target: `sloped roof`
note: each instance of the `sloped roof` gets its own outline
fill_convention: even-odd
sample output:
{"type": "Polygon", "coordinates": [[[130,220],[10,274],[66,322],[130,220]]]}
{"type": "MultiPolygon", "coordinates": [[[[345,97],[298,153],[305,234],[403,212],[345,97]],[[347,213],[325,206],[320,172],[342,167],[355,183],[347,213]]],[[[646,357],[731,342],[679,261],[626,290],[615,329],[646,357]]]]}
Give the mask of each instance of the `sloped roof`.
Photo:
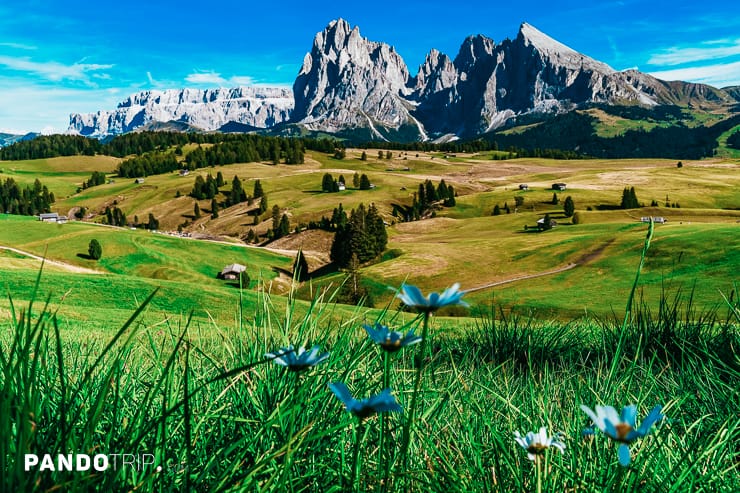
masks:
{"type": "Polygon", "coordinates": [[[240,273],[245,271],[246,270],[246,266],[239,264],[230,264],[223,268],[220,275],[224,275],[230,273],[240,273]]]}

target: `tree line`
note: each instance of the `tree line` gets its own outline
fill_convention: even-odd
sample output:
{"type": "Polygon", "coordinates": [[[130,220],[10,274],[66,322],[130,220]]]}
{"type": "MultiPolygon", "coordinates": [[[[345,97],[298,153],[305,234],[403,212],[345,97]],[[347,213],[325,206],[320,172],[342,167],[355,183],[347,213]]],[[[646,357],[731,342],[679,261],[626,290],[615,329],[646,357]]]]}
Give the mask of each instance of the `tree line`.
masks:
{"type": "Polygon", "coordinates": [[[239,147],[237,144],[247,144],[259,149],[260,156],[265,160],[273,156],[269,153],[278,145],[282,157],[288,164],[297,164],[302,162],[301,153],[306,149],[332,154],[340,144],[336,139],[328,138],[317,139],[272,137],[253,134],[154,132],[133,132],[117,136],[104,143],[97,139],[75,135],[64,135],[60,134],[39,136],[30,140],[20,141],[0,149],[0,160],[24,160],[83,155],[90,156],[98,154],[119,157],[144,154],[155,151],[163,151],[174,146],[180,155],[183,146],[190,144],[236,144],[225,147],[224,152],[230,147],[239,147]]]}
{"type": "Polygon", "coordinates": [[[19,215],[34,215],[50,212],[50,205],[55,202],[54,194],[48,190],[47,186],[42,184],[37,178],[32,186],[21,187],[13,178],[8,178],[0,183],[0,212],[19,215]]]}

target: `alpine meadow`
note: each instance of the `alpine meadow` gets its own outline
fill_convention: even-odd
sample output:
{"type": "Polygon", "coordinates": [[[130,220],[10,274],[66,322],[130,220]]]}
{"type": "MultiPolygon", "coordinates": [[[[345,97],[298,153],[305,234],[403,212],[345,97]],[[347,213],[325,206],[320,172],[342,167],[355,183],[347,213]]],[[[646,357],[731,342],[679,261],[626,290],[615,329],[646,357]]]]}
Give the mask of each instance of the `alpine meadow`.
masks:
{"type": "MultiPolygon", "coordinates": [[[[132,54],[139,43],[170,52],[106,64],[91,54],[68,65],[37,62],[47,42],[39,37],[0,43],[0,88],[13,88],[18,70],[47,79],[50,97],[119,92],[127,65],[143,64],[148,81],[111,109],[72,109],[66,132],[0,132],[0,444],[0,492],[175,492],[740,492],[740,82],[718,83],[693,75],[685,82],[612,66],[571,48],[524,21],[515,36],[498,42],[483,35],[467,36],[453,58],[432,47],[449,43],[448,34],[424,40],[430,50],[414,76],[395,46],[365,38],[344,19],[333,20],[315,35],[291,88],[275,79],[232,76],[198,69],[181,81],[164,69],[179,64],[224,63],[229,53],[246,44],[262,49],[244,56],[256,66],[284,57],[285,48],[225,36],[214,52],[206,42],[179,56],[171,39],[130,29],[122,12],[115,22],[129,34],[132,54]],[[23,57],[5,56],[3,50],[27,51],[23,57]]],[[[656,54],[644,65],[697,63],[712,55],[719,65],[670,69],[662,74],[713,74],[734,65],[734,48],[717,33],[713,40],[656,54]]],[[[69,26],[83,20],[65,13],[69,26]]]]}

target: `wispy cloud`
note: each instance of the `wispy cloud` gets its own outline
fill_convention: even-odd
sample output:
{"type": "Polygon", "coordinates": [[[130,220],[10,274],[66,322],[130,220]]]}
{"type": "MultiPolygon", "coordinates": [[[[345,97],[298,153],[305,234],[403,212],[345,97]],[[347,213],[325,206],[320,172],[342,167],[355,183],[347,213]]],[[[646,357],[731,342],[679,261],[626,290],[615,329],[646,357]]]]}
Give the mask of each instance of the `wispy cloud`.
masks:
{"type": "Polygon", "coordinates": [[[188,75],[185,79],[185,81],[191,84],[209,85],[228,86],[238,86],[253,85],[255,81],[251,76],[234,76],[227,78],[222,77],[221,74],[214,71],[208,71],[206,72],[195,72],[188,75]]]}
{"type": "Polygon", "coordinates": [[[717,87],[724,87],[734,85],[740,85],[740,61],[730,63],[709,65],[660,71],[654,71],[649,74],[663,80],[681,80],[707,84],[717,87]]]}
{"type": "Polygon", "coordinates": [[[1,42],[0,46],[7,47],[15,49],[31,51],[39,49],[35,46],[33,46],[21,43],[7,42],[1,42]]]}
{"type": "MultiPolygon", "coordinates": [[[[98,64],[76,63],[68,65],[53,61],[49,62],[36,62],[27,57],[18,57],[0,56],[0,64],[12,70],[35,74],[47,80],[56,82],[66,80],[89,82],[90,78],[89,73],[110,69],[114,65],[106,64],[98,64]]],[[[94,74],[100,77],[102,74],[94,74]]]]}
{"type": "Polygon", "coordinates": [[[740,55],[740,39],[733,40],[716,40],[704,42],[701,47],[671,47],[654,54],[649,58],[648,63],[652,65],[661,66],[672,66],[701,61],[721,59],[740,55]]]}

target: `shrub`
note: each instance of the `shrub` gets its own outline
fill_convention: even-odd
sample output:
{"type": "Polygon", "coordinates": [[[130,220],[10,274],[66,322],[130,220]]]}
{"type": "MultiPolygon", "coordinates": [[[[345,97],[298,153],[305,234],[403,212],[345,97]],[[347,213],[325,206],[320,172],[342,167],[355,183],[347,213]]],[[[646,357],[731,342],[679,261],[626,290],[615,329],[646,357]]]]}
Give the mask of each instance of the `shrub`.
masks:
{"type": "Polygon", "coordinates": [[[99,260],[102,256],[102,247],[97,239],[92,239],[89,244],[88,249],[88,254],[91,259],[95,260],[99,260]]]}

